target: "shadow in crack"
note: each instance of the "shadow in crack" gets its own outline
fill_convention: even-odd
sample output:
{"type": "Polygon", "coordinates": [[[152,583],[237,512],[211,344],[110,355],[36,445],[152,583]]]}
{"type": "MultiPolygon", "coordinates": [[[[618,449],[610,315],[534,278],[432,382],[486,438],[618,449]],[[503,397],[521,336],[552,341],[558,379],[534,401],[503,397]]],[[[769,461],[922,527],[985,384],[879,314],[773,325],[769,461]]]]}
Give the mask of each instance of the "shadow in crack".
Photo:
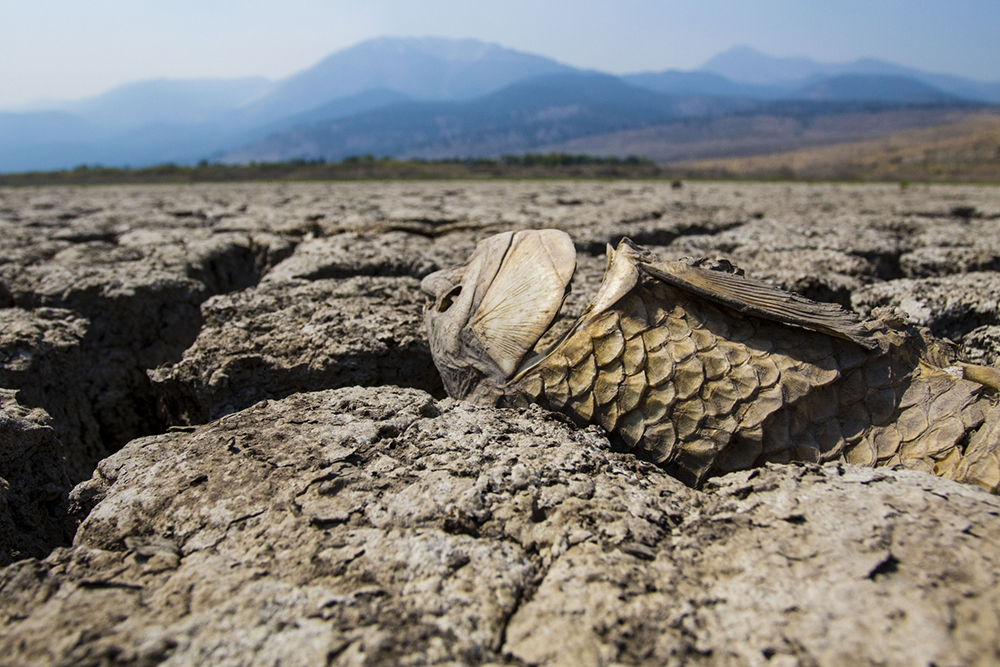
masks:
{"type": "MultiPolygon", "coordinates": [[[[218,244],[183,267],[151,267],[148,259],[93,268],[93,261],[78,270],[89,279],[64,277],[56,266],[50,274],[68,282],[63,290],[42,292],[4,285],[0,292],[11,293],[11,302],[39,333],[31,339],[25,360],[16,367],[0,368],[0,386],[17,390],[17,402],[27,407],[45,410],[63,447],[67,473],[74,484],[89,478],[98,462],[134,438],[163,432],[168,425],[159,412],[147,369],[178,361],[196,339],[204,323],[199,305],[211,296],[256,284],[267,268],[291,252],[290,244],[279,248],[260,246],[244,235],[244,243],[230,241],[218,244]]],[[[13,335],[0,338],[0,357],[10,356],[26,342],[13,335]]]]}
{"type": "Polygon", "coordinates": [[[295,393],[303,393],[350,386],[385,386],[408,387],[424,390],[439,399],[447,396],[426,344],[416,344],[384,353],[359,353],[327,361],[321,368],[306,364],[286,365],[277,359],[263,355],[249,354],[228,359],[205,376],[191,377],[184,367],[165,368],[150,372],[155,387],[161,419],[172,425],[191,425],[205,423],[244,409],[264,399],[281,399],[295,393]]]}

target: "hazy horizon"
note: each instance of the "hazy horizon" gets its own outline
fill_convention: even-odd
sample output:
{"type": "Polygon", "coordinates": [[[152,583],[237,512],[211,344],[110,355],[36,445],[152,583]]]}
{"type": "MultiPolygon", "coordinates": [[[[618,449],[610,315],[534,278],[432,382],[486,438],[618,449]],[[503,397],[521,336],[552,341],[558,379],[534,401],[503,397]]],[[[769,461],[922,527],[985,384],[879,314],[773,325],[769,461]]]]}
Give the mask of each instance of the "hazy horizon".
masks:
{"type": "Polygon", "coordinates": [[[609,5],[588,0],[510,1],[501,6],[470,6],[460,0],[431,0],[418,5],[399,0],[377,2],[305,0],[278,3],[271,0],[153,3],[101,0],[84,3],[67,0],[8,0],[0,35],[0,110],[93,96],[127,83],[155,79],[239,78],[259,75],[275,81],[310,67],[332,53],[376,37],[397,36],[471,38],[551,58],[568,65],[618,74],[669,69],[694,70],[717,54],[742,44],[778,57],[805,57],[832,64],[870,57],[912,67],[985,81],[1000,81],[1000,45],[992,36],[1000,22],[1000,3],[974,0],[943,5],[927,0],[870,2],[850,0],[835,6],[809,6],[795,0],[779,0],[764,7],[739,0],[711,0],[692,7],[675,1],[629,0],[609,5]]]}

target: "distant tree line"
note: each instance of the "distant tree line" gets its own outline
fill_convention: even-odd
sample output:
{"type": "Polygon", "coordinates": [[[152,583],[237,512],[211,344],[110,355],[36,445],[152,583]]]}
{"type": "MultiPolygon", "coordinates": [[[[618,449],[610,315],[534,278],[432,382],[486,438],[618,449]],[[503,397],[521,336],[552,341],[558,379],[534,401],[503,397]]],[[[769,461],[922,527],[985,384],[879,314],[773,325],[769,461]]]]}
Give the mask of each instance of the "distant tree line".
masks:
{"type": "MultiPolygon", "coordinates": [[[[651,160],[632,155],[625,158],[614,156],[605,157],[586,154],[553,153],[543,154],[528,153],[521,155],[504,155],[498,158],[482,157],[459,157],[431,160],[416,158],[407,161],[422,164],[458,164],[474,166],[498,166],[552,167],[578,165],[651,165],[655,163],[651,160]]],[[[339,163],[349,165],[368,164],[392,162],[393,158],[387,156],[377,159],[371,154],[347,156],[339,163]]],[[[289,164],[324,164],[323,157],[313,160],[292,159],[289,164]]]]}
{"type": "Polygon", "coordinates": [[[656,164],[651,160],[634,156],[629,156],[625,158],[615,156],[603,157],[584,154],[551,153],[543,154],[526,153],[522,155],[504,155],[498,158],[477,157],[473,158],[455,158],[438,160],[438,162],[472,165],[491,165],[537,167],[553,167],[583,165],[651,165],[656,164]]]}
{"type": "Polygon", "coordinates": [[[339,161],[327,161],[323,158],[299,158],[278,162],[251,162],[240,166],[200,160],[194,167],[169,163],[143,168],[120,168],[95,165],[82,165],[70,170],[0,174],[0,185],[220,182],[258,180],[442,179],[459,178],[654,178],[666,176],[666,172],[652,161],[634,156],[624,158],[560,153],[536,154],[529,153],[522,155],[504,155],[500,157],[459,157],[440,159],[397,159],[389,156],[377,157],[371,154],[348,156],[339,161]]]}

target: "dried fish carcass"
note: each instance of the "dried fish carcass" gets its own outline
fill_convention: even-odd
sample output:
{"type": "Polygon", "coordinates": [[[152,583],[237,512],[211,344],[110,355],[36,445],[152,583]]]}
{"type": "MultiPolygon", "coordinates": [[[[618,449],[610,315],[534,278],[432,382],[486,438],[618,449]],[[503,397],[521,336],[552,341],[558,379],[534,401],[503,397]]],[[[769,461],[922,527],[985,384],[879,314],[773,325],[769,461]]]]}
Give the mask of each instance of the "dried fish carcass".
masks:
{"type": "Polygon", "coordinates": [[[617,436],[624,446],[656,462],[689,484],[699,485],[709,476],[774,462],[840,460],[863,466],[894,466],[926,471],[996,491],[1000,485],[1000,411],[996,397],[1000,376],[996,369],[957,362],[946,344],[888,314],[863,323],[836,304],[818,303],[746,276],[726,261],[663,261],[625,238],[615,250],[608,246],[608,265],[600,290],[573,326],[546,350],[535,349],[558,315],[576,266],[572,239],[558,229],[501,233],[480,243],[467,265],[429,275],[422,286],[433,298],[425,313],[431,349],[449,394],[486,405],[517,405],[534,402],[569,415],[580,424],[595,423],[617,436]]]}

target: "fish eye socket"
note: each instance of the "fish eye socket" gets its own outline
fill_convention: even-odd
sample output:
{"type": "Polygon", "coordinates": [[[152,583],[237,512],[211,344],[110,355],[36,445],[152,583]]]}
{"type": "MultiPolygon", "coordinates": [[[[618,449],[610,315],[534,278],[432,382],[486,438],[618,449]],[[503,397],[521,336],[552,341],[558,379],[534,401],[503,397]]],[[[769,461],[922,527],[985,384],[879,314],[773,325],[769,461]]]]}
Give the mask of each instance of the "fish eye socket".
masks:
{"type": "Polygon", "coordinates": [[[452,306],[454,299],[458,297],[461,292],[461,285],[455,287],[442,297],[437,309],[440,314],[446,311],[452,306]]]}

